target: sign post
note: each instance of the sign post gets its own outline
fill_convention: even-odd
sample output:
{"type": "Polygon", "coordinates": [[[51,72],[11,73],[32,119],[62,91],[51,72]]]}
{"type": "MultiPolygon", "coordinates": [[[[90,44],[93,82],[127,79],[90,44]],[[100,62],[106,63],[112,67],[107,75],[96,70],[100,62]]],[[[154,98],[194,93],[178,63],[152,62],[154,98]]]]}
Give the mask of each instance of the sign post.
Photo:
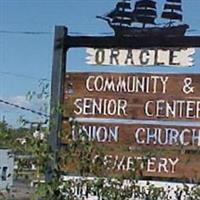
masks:
{"type": "MultiPolygon", "coordinates": [[[[176,143],[176,140],[185,144],[195,138],[194,144],[198,144],[198,125],[192,127],[191,123],[198,124],[200,115],[200,105],[199,97],[192,92],[194,82],[195,89],[199,87],[197,75],[194,79],[186,76],[183,76],[177,79],[174,75],[174,81],[168,82],[170,76],[166,76],[160,75],[160,77],[148,74],[141,77],[132,76],[132,82],[137,79],[137,88],[134,89],[142,95],[135,94],[126,101],[126,95],[122,95],[120,99],[113,98],[118,94],[107,94],[97,90],[95,95],[91,91],[95,89],[99,90],[102,88],[99,86],[102,76],[98,80],[94,80],[95,77],[91,77],[89,81],[84,82],[88,87],[88,91],[84,91],[85,88],[78,88],[82,93],[74,93],[75,95],[69,95],[67,102],[65,99],[66,95],[65,93],[66,53],[69,48],[77,48],[81,47],[110,49],[111,48],[131,49],[152,48],[187,48],[200,47],[200,37],[188,36],[182,36],[166,37],[163,35],[159,37],[148,37],[144,36],[132,37],[117,37],[113,36],[109,37],[69,36],[65,27],[56,27],[55,32],[54,50],[52,76],[51,99],[51,120],[49,144],[54,153],[54,161],[49,163],[49,170],[47,173],[47,181],[52,180],[54,167],[56,160],[56,153],[59,149],[59,143],[58,136],[62,126],[62,115],[61,108],[72,105],[71,113],[65,113],[67,118],[72,114],[81,118],[86,117],[94,117],[101,118],[103,113],[107,119],[111,117],[121,119],[121,115],[125,118],[131,120],[150,120],[159,121],[161,118],[165,121],[169,120],[189,121],[192,128],[187,128],[191,131],[184,141],[180,136],[181,131],[184,132],[185,128],[177,127],[168,127],[174,130],[170,140],[168,140],[166,147],[176,143]],[[174,95],[176,101],[167,90],[173,91],[174,84],[179,86],[179,93],[174,95]],[[104,102],[99,96],[95,96],[97,93],[105,95],[104,102]],[[110,105],[110,109],[101,110],[106,106],[110,105]],[[96,115],[96,111],[102,111],[97,117],[96,115]],[[85,102],[82,102],[83,98],[86,94],[85,102]],[[81,106],[85,103],[86,107],[83,109],[81,106]],[[92,81],[97,84],[91,85],[92,81]],[[100,102],[104,106],[100,107],[100,102]],[[86,93],[90,90],[90,94],[86,93]],[[196,135],[191,135],[195,132],[196,135]],[[92,106],[94,109],[92,113],[92,106]],[[195,131],[197,129],[197,135],[195,131]]],[[[172,165],[170,169],[173,175],[174,175],[176,165],[179,161],[176,159],[168,158],[168,160],[161,159],[161,165],[154,159],[149,161],[149,170],[155,171],[155,168],[167,172],[170,160],[172,165]]],[[[137,132],[135,142],[141,143],[143,146],[147,145],[149,138],[147,137],[148,127],[137,127],[132,127],[132,133],[137,132]],[[138,132],[135,130],[142,130],[138,132]]],[[[161,130],[161,133],[167,127],[151,127],[158,132],[161,130]]],[[[72,78],[72,82],[76,88],[80,83],[72,78]]],[[[155,141],[150,141],[154,147],[154,142],[159,143],[158,137],[154,137],[155,141]]],[[[129,90],[134,88],[120,87],[122,91],[129,90]]],[[[110,90],[114,88],[113,83],[109,83],[110,90]]],[[[181,158],[185,163],[188,158],[183,156],[181,158]]],[[[185,164],[181,164],[178,169],[183,169],[185,164]]],[[[128,147],[136,148],[133,144],[128,144],[128,147]]],[[[191,171],[190,165],[185,172],[191,171]]],[[[187,60],[186,64],[191,64],[190,60],[187,60]]],[[[162,135],[159,142],[163,143],[162,136],[162,135]]],[[[176,63],[169,57],[169,61],[176,63]]],[[[198,174],[195,167],[194,174],[198,174]]],[[[178,176],[182,178],[181,171],[178,176]]],[[[107,81],[112,80],[111,76],[107,81]]],[[[98,140],[103,140],[100,136],[98,140]]],[[[108,156],[104,159],[112,158],[108,156]]],[[[194,156],[192,160],[197,160],[194,156]]],[[[92,73],[88,76],[94,76],[92,73]]],[[[131,162],[129,157],[129,159],[129,165],[131,162]]],[[[193,53],[191,51],[188,55],[193,53]]]]}
{"type": "Polygon", "coordinates": [[[59,148],[59,146],[58,135],[61,129],[62,113],[59,111],[63,102],[64,92],[63,94],[64,86],[64,79],[66,68],[66,53],[67,49],[65,43],[64,45],[64,41],[67,36],[67,28],[60,26],[56,26],[55,29],[54,47],[53,54],[52,76],[51,93],[51,103],[50,107],[51,107],[50,113],[51,111],[50,120],[50,134],[48,139],[48,143],[50,147],[53,154],[53,160],[49,161],[48,165],[48,169],[46,173],[46,179],[47,181],[51,181],[53,176],[53,170],[55,165],[56,159],[56,154],[59,148]]]}

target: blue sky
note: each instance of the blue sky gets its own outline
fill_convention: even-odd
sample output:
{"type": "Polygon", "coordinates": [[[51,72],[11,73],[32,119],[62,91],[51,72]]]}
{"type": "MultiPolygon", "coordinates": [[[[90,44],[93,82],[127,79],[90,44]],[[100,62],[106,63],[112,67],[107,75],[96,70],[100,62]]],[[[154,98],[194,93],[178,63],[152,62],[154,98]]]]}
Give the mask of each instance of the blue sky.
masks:
{"type": "MultiPolygon", "coordinates": [[[[113,8],[118,0],[30,0],[0,0],[0,98],[30,108],[39,109],[41,102],[35,100],[34,102],[28,102],[25,97],[28,91],[33,91],[38,90],[39,80],[44,79],[50,81],[51,77],[52,53],[54,25],[64,25],[68,27],[70,34],[77,35],[101,35],[105,33],[112,33],[112,30],[108,27],[106,23],[95,18],[96,15],[102,15],[113,8]],[[45,34],[24,34],[18,32],[27,32],[25,31],[36,32],[45,32],[45,34]]],[[[197,51],[195,58],[196,65],[191,68],[179,69],[166,67],[162,68],[138,68],[128,67],[124,68],[118,67],[101,67],[87,66],[85,63],[85,50],[70,50],[69,55],[67,70],[72,71],[111,71],[152,72],[187,73],[200,73],[200,53],[197,51]]],[[[188,35],[200,35],[200,17],[199,12],[200,4],[200,0],[183,0],[184,17],[184,21],[191,26],[188,35]]],[[[30,113],[11,108],[5,105],[0,104],[0,120],[4,114],[10,123],[15,125],[19,115],[23,115],[30,120],[44,120],[30,113]]],[[[165,0],[159,0],[159,13],[165,0]]]]}

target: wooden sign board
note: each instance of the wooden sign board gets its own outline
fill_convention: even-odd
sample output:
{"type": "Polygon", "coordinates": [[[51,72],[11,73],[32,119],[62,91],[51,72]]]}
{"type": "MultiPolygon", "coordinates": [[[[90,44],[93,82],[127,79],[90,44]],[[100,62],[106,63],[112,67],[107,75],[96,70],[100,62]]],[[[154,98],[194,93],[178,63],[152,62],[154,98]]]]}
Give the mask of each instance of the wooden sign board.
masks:
{"type": "Polygon", "coordinates": [[[90,118],[110,118],[129,119],[152,120],[177,120],[200,121],[200,96],[198,92],[200,89],[200,81],[198,76],[194,75],[148,74],[109,74],[81,73],[66,73],[65,90],[65,116],[83,117],[90,118]]]}
{"type": "MultiPolygon", "coordinates": [[[[63,122],[63,129],[68,131],[66,135],[67,140],[63,136],[62,140],[62,144],[66,143],[69,138],[74,141],[78,139],[80,133],[83,137],[83,132],[88,141],[92,142],[95,147],[101,151],[93,155],[91,159],[91,163],[95,163],[99,158],[101,156],[104,176],[117,175],[128,175],[129,173],[133,173],[136,167],[140,176],[147,177],[159,177],[183,179],[199,181],[200,179],[200,162],[199,158],[200,138],[200,128],[194,127],[161,126],[149,125],[132,125],[116,124],[116,125],[105,123],[106,124],[92,123],[81,123],[78,131],[75,127],[71,127],[68,122],[63,122]]],[[[67,168],[71,173],[75,173],[76,169],[76,163],[67,168]]]]}
{"type": "MultiPolygon", "coordinates": [[[[48,172],[54,171],[55,163],[58,151],[62,150],[58,140],[58,133],[66,132],[66,136],[71,135],[71,141],[76,138],[76,134],[72,137],[73,129],[67,128],[65,124],[60,132],[61,113],[57,111],[57,107],[64,102],[65,106],[64,113],[66,117],[72,117],[86,119],[93,117],[97,119],[103,117],[106,121],[105,125],[85,124],[89,130],[88,126],[97,127],[96,131],[92,131],[96,143],[105,149],[105,154],[103,157],[103,167],[108,175],[123,173],[129,171],[133,171],[135,160],[140,160],[145,159],[145,164],[141,165],[142,172],[145,176],[158,177],[190,178],[199,181],[199,155],[195,153],[199,147],[199,130],[196,125],[199,121],[199,93],[200,89],[199,76],[195,75],[143,74],[119,74],[71,73],[66,73],[65,85],[63,85],[63,74],[66,70],[66,53],[69,48],[76,47],[88,47],[111,48],[120,47],[123,49],[88,49],[88,64],[107,65],[144,66],[173,66],[180,67],[193,65],[193,60],[192,56],[195,51],[192,47],[199,46],[199,38],[195,37],[181,37],[173,38],[167,37],[162,41],[157,40],[151,41],[150,37],[144,38],[125,37],[120,38],[112,37],[74,37],[68,36],[66,27],[56,27],[55,34],[52,74],[51,107],[53,112],[50,117],[50,121],[55,123],[51,128],[48,142],[52,150],[52,160],[48,163],[47,176],[47,181],[52,181],[54,175],[48,172]],[[125,127],[120,123],[114,127],[115,132],[111,129],[109,133],[110,140],[115,138],[115,133],[119,132],[118,141],[103,141],[102,135],[97,136],[98,131],[103,129],[98,126],[105,126],[103,130],[108,129],[111,124],[107,124],[110,118],[116,118],[116,114],[119,119],[125,120],[130,119],[140,119],[169,120],[173,121],[180,120],[195,122],[194,126],[186,129],[182,127],[144,126],[129,125],[125,127]],[[163,149],[160,155],[146,155],[142,151],[150,152],[149,147],[156,150],[163,149]],[[166,145],[161,144],[169,133],[165,134],[167,127],[175,134],[170,135],[171,140],[166,140],[166,145]],[[180,142],[190,154],[180,154],[182,146],[175,145],[176,141],[180,142]],[[148,129],[155,130],[159,135],[159,130],[162,129],[161,137],[155,137],[148,129]],[[133,48],[149,47],[151,49],[125,49],[124,48],[133,48]],[[175,47],[179,46],[187,48],[170,48],[171,46],[175,47]],[[121,146],[126,149],[120,149],[121,146]],[[135,147],[137,151],[133,151],[135,147]],[[61,43],[57,44],[59,40],[61,43]],[[165,47],[161,49],[157,48],[165,47]]],[[[92,163],[97,161],[99,153],[93,155],[92,163]]],[[[63,170],[68,172],[67,167],[63,165],[63,170]]],[[[67,139],[62,137],[62,142],[65,143],[67,139]]],[[[71,145],[67,145],[68,151],[71,145]]]]}
{"type": "Polygon", "coordinates": [[[153,49],[116,49],[118,48],[112,49],[101,49],[87,48],[86,52],[88,54],[86,62],[87,64],[96,65],[109,65],[142,66],[170,66],[181,67],[190,66],[194,65],[192,56],[195,52],[195,48],[187,48],[183,49],[179,48],[157,49],[159,48],[153,49]]]}
{"type": "MultiPolygon", "coordinates": [[[[127,124],[115,124],[106,122],[104,123],[81,122],[79,123],[81,131],[77,131],[76,127],[71,127],[68,122],[64,121],[63,124],[63,130],[71,130],[66,134],[64,134],[66,137],[75,140],[80,137],[80,135],[83,131],[87,141],[94,142],[110,146],[116,149],[123,147],[129,150],[136,150],[151,149],[178,150],[183,150],[181,151],[190,150],[200,150],[200,124],[199,127],[184,126],[180,126],[148,125],[140,124],[142,125],[134,124],[129,125],[127,124]]],[[[65,144],[65,137],[62,138],[62,143],[65,144]]]]}
{"type": "MultiPolygon", "coordinates": [[[[126,175],[132,172],[135,168],[135,161],[139,162],[139,175],[146,177],[159,177],[183,179],[191,179],[199,182],[200,176],[199,147],[200,147],[200,126],[196,126],[200,120],[200,80],[198,75],[190,74],[179,75],[173,74],[143,74],[97,73],[67,73],[65,77],[64,94],[64,117],[73,117],[85,120],[85,122],[80,124],[80,129],[78,130],[63,121],[63,132],[61,142],[64,145],[70,141],[76,141],[82,131],[88,141],[95,144],[95,147],[100,149],[104,153],[97,152],[93,154],[90,162],[95,163],[101,154],[102,165],[104,174],[101,176],[114,175],[126,175]],[[152,120],[160,122],[168,120],[173,121],[173,125],[168,126],[160,125],[125,124],[123,120],[152,120]],[[183,126],[176,125],[176,121],[182,122],[183,126]],[[190,126],[183,124],[187,121],[190,122],[190,126]],[[90,118],[97,120],[91,124],[90,118]],[[110,119],[116,121],[117,118],[117,123],[110,122],[110,119]],[[191,126],[193,121],[196,125],[191,126]]],[[[64,171],[75,173],[76,169],[76,163],[69,166],[62,166],[64,171]]],[[[77,163],[80,159],[75,159],[77,163]]]]}

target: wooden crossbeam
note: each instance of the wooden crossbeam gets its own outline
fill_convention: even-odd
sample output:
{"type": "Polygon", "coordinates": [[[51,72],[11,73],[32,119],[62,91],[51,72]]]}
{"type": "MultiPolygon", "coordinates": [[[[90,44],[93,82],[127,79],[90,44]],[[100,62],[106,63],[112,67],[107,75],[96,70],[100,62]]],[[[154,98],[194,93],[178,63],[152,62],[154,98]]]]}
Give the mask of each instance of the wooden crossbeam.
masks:
{"type": "Polygon", "coordinates": [[[65,46],[67,49],[70,48],[86,47],[97,48],[146,48],[151,47],[151,48],[155,47],[160,48],[178,47],[182,48],[195,47],[200,47],[200,36],[195,36],[167,37],[163,36],[157,37],[122,37],[108,36],[104,37],[90,36],[66,36],[64,42],[65,42],[65,46]]]}

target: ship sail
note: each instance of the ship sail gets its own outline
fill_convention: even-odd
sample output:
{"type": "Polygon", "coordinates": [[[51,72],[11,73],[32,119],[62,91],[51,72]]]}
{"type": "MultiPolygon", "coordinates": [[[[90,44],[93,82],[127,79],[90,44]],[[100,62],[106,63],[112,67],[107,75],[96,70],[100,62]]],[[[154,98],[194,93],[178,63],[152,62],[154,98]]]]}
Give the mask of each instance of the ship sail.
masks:
{"type": "Polygon", "coordinates": [[[182,21],[183,18],[182,13],[182,0],[166,0],[163,8],[162,17],[169,20],[168,26],[155,26],[156,22],[157,14],[157,4],[156,0],[135,0],[134,8],[131,8],[131,0],[120,0],[116,5],[113,10],[106,14],[102,16],[97,16],[97,18],[101,19],[107,22],[109,26],[113,29],[116,36],[119,37],[123,36],[127,37],[132,36],[159,36],[163,35],[167,37],[168,36],[183,36],[189,27],[187,24],[183,24],[173,25],[174,21],[178,20],[182,21]]]}
{"type": "Polygon", "coordinates": [[[172,20],[177,20],[181,21],[183,20],[182,11],[181,0],[167,0],[164,6],[164,10],[161,16],[162,18],[169,19],[172,24],[172,20]]]}
{"type": "Polygon", "coordinates": [[[130,26],[132,22],[132,18],[131,5],[130,0],[123,0],[122,2],[118,2],[114,10],[107,14],[106,17],[109,18],[110,18],[112,24],[117,24],[121,26],[130,26]]]}
{"type": "Polygon", "coordinates": [[[143,28],[145,28],[145,25],[148,24],[155,24],[155,20],[157,16],[156,6],[156,2],[152,0],[140,0],[135,3],[135,8],[133,12],[133,20],[134,22],[138,22],[143,24],[143,28]]]}

